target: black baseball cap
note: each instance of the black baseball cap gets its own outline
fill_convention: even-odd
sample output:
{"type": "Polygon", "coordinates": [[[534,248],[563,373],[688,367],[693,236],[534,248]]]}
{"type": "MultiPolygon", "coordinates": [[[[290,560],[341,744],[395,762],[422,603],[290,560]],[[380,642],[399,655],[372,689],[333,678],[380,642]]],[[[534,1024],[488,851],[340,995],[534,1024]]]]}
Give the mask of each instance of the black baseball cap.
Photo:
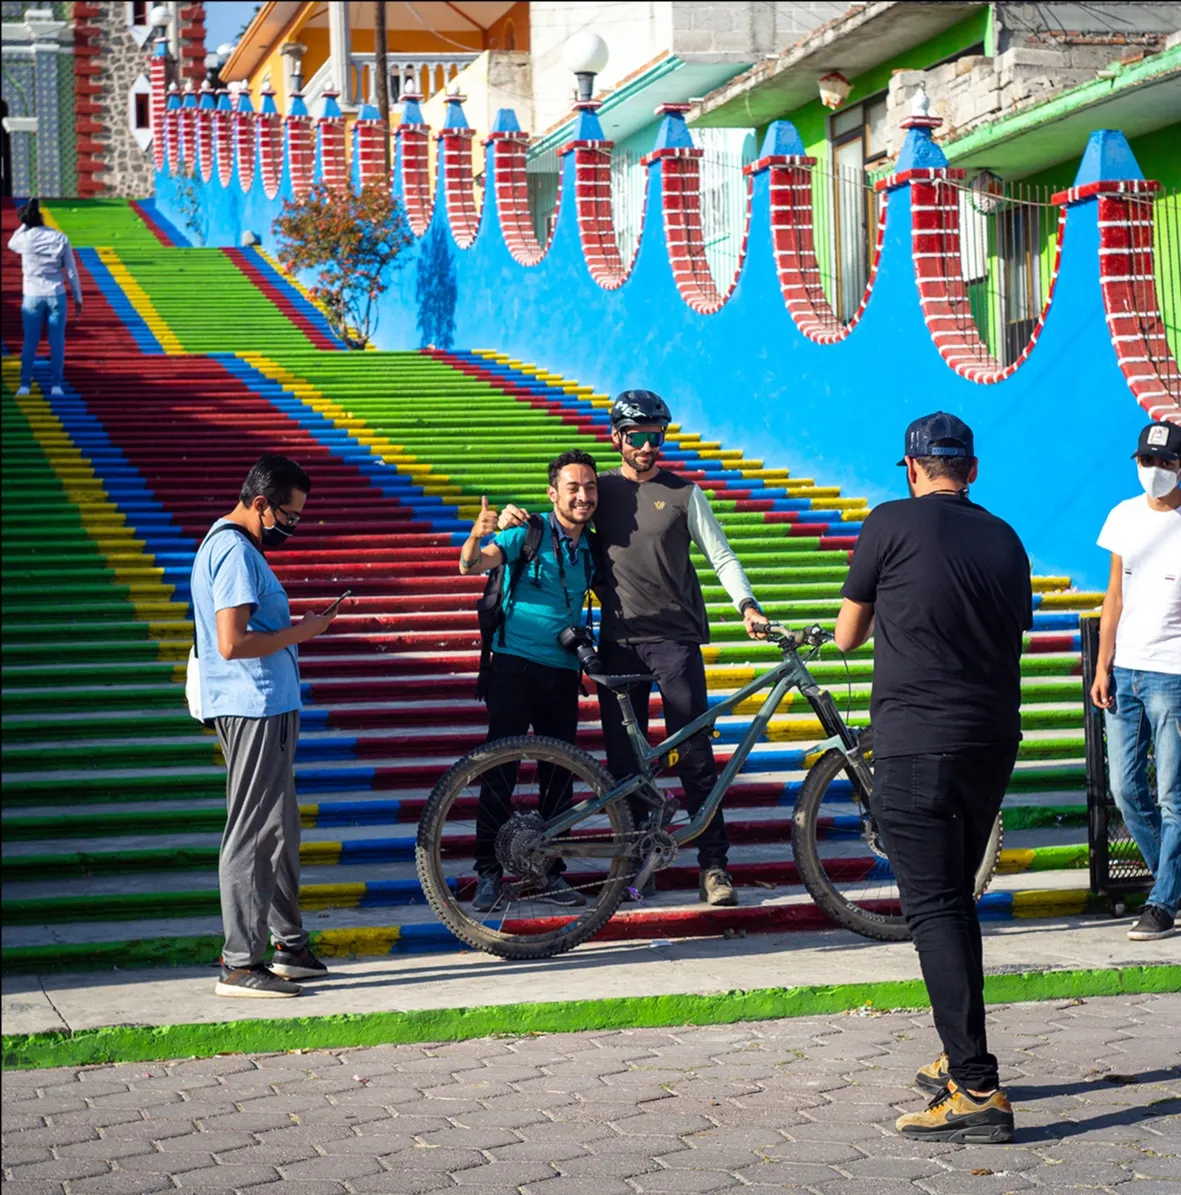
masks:
{"type": "Polygon", "coordinates": [[[1144,427],[1141,431],[1136,452],[1132,454],[1134,459],[1141,456],[1153,456],[1172,461],[1181,460],[1181,426],[1171,423],[1155,422],[1144,427]]]}
{"type": "Polygon", "coordinates": [[[926,457],[933,456],[974,458],[974,435],[970,427],[956,416],[938,411],[932,414],[918,418],[909,425],[905,434],[904,458],[897,463],[904,466],[906,457],[926,457]]]}

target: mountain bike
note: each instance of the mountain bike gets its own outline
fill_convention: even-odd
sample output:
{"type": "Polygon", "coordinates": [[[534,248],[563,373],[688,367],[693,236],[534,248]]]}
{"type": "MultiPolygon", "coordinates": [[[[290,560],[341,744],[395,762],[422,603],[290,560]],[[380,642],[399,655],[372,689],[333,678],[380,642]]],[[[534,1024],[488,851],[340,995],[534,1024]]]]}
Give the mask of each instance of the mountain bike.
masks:
{"type": "MultiPolygon", "coordinates": [[[[589,752],[566,742],[540,736],[520,736],[487,743],[458,760],[436,784],[425,805],[416,836],[416,862],[422,888],[433,909],[455,935],[470,946],[507,958],[530,959],[556,955],[584,942],[603,927],[629,893],[635,901],[651,875],[674,865],[679,849],[703,832],[787,693],[797,688],[814,712],[826,737],[807,753],[810,766],[795,803],[789,830],[795,869],[784,882],[801,881],[816,904],[834,923],[871,938],[893,942],[909,938],[890,866],[870,808],[872,781],[872,729],[850,727],[830,693],[820,688],[806,667],[833,635],[818,626],[796,633],[771,623],[765,637],[782,652],[782,660],[653,748],[639,731],[628,691],[653,677],[590,675],[618,699],[635,757],[635,772],[617,782],[589,752]],[[659,777],[677,764],[678,749],[694,735],[710,734],[718,720],[764,689],[770,690],[698,812],[684,824],[674,824],[678,805],[659,777]],[[482,914],[472,910],[474,826],[481,789],[504,818],[495,836],[495,857],[504,874],[499,901],[482,914]],[[585,900],[576,907],[555,906],[545,894],[552,875],[559,874],[585,900]],[[539,809],[561,810],[546,820],[539,809]]],[[[982,894],[993,875],[1001,849],[1002,829],[999,815],[975,878],[976,896],[982,894]]]]}

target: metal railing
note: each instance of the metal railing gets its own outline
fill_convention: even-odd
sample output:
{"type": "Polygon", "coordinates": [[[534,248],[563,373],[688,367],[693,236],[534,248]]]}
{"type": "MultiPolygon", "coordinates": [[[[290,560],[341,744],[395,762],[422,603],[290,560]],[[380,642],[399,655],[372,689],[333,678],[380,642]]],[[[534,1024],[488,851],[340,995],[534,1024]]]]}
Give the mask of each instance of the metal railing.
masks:
{"type": "Polygon", "coordinates": [[[867,284],[877,230],[879,196],[873,190],[873,177],[861,169],[839,166],[822,157],[812,167],[813,240],[822,289],[839,320],[848,325],[860,307],[867,284]]]}
{"type": "Polygon", "coordinates": [[[1055,188],[997,183],[995,189],[987,192],[958,185],[961,267],[976,327],[993,356],[1006,366],[1017,360],[1028,344],[1048,296],[1057,259],[1060,206],[1051,201],[1055,188]]]}
{"type": "MultiPolygon", "coordinates": [[[[1057,258],[1060,207],[1052,202],[1053,188],[998,182],[993,191],[957,184],[960,237],[960,264],[975,328],[993,356],[1004,366],[1016,362],[1028,343],[1048,296],[1057,258]]],[[[876,175],[821,159],[812,167],[813,237],[822,288],[839,319],[847,324],[860,308],[871,269],[881,198],[872,188],[876,175]]],[[[702,225],[707,257],[715,282],[724,292],[740,263],[747,208],[747,181],[742,172],[745,154],[706,145],[701,160],[702,225]]],[[[1172,356],[1181,360],[1181,188],[1158,191],[1153,202],[1155,287],[1172,356]]],[[[647,172],[640,152],[624,150],[612,155],[611,184],[615,233],[622,261],[630,263],[641,236],[647,172]]],[[[536,233],[544,245],[555,217],[560,159],[555,149],[529,160],[529,201],[536,233]]]]}

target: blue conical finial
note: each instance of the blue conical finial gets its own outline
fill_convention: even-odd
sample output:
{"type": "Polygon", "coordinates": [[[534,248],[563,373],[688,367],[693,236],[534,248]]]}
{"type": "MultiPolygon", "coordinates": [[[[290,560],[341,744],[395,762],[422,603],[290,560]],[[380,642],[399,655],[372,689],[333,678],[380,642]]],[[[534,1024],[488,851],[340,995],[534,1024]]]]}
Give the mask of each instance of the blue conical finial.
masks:
{"type": "Polygon", "coordinates": [[[403,110],[401,125],[425,125],[420,106],[420,101],[422,97],[414,93],[403,93],[402,98],[403,110]]]}
{"type": "Polygon", "coordinates": [[[238,91],[236,108],[237,112],[250,113],[254,112],[250,91],[248,87],[244,85],[238,91]]]}
{"type": "Polygon", "coordinates": [[[895,174],[917,169],[946,169],[948,164],[946,157],[940,147],[932,139],[933,130],[942,124],[942,118],[929,116],[930,101],[924,89],[920,89],[911,101],[911,114],[900,123],[900,127],[906,130],[907,134],[895,168],[895,174]]]}
{"type": "Polygon", "coordinates": [[[188,109],[192,109],[197,107],[197,97],[190,80],[186,87],[183,97],[182,107],[188,109]]]}
{"type": "Polygon", "coordinates": [[[292,117],[304,117],[308,116],[308,111],[301,92],[292,92],[289,104],[288,115],[292,117]]]}
{"type": "Polygon", "coordinates": [[[1123,131],[1100,129],[1091,133],[1074,182],[1075,188],[1096,182],[1132,180],[1142,180],[1144,176],[1123,131]]]}
{"type": "Polygon", "coordinates": [[[359,121],[375,121],[380,119],[380,112],[376,106],[368,103],[363,103],[358,106],[356,118],[359,121]]]}
{"type": "Polygon", "coordinates": [[[806,148],[798,131],[794,124],[785,120],[775,120],[768,126],[760,154],[763,158],[775,156],[807,156],[806,148]]]}
{"type": "Polygon", "coordinates": [[[159,58],[163,58],[167,57],[168,51],[168,40],[165,36],[156,40],[153,51],[153,56],[159,58]]]}
{"type": "Polygon", "coordinates": [[[491,132],[505,132],[520,133],[521,129],[515,111],[510,108],[501,108],[497,111],[491,132]]]}
{"type": "Polygon", "coordinates": [[[342,114],[338,101],[338,94],[334,91],[327,91],[323,94],[322,101],[321,119],[335,119],[340,118],[342,114]]]}
{"type": "Polygon", "coordinates": [[[466,129],[468,126],[462,105],[466,97],[456,93],[448,95],[446,99],[447,109],[444,124],[444,129],[466,129]]]}
{"type": "Polygon", "coordinates": [[[278,109],[275,100],[275,92],[268,88],[261,92],[261,103],[260,114],[278,114],[278,109]]]}
{"type": "Polygon", "coordinates": [[[206,81],[202,88],[198,107],[205,110],[211,110],[216,107],[214,91],[206,81]]]}
{"type": "Polygon", "coordinates": [[[685,121],[685,114],[690,108],[689,104],[670,103],[659,105],[655,112],[663,117],[657,136],[654,148],[658,150],[672,148],[684,149],[693,148],[693,142],[685,121]]]}
{"type": "Polygon", "coordinates": [[[602,141],[606,138],[597,114],[600,103],[596,101],[585,101],[577,104],[578,114],[573,132],[572,140],[579,141],[602,141]]]}
{"type": "Polygon", "coordinates": [[[176,84],[172,83],[169,87],[166,105],[166,110],[179,110],[181,106],[181,98],[176,84]]]}
{"type": "Polygon", "coordinates": [[[223,88],[218,90],[216,106],[218,110],[229,111],[233,110],[228,90],[223,88]]]}

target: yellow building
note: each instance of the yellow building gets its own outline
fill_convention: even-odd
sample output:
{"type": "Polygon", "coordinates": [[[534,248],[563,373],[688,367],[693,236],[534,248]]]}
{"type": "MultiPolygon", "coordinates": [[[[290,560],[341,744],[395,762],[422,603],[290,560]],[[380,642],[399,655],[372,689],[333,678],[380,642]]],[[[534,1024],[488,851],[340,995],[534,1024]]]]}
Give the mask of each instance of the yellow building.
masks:
{"type": "MultiPolygon", "coordinates": [[[[375,2],[274,0],[262,5],[220,73],[224,82],[247,84],[256,101],[262,89],[272,87],[280,112],[287,111],[291,92],[299,85],[310,113],[317,114],[320,96],[331,87],[339,91],[341,107],[350,116],[361,103],[375,103],[375,2]]],[[[529,5],[527,0],[516,2],[418,0],[414,3],[386,2],[387,64],[390,78],[389,101],[396,105],[401,95],[413,91],[429,99],[485,52],[529,51],[529,5]]]]}

